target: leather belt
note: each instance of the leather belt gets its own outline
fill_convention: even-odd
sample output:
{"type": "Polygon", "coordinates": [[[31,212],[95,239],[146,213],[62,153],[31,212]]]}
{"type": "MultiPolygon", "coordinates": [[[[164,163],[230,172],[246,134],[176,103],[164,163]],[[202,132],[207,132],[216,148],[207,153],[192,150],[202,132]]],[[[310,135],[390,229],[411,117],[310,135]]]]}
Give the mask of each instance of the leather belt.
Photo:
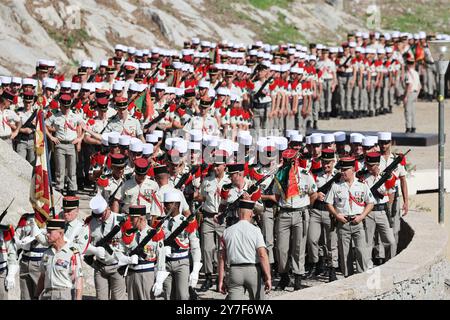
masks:
{"type": "Polygon", "coordinates": [[[327,209],[327,205],[324,201],[320,201],[316,200],[314,203],[313,208],[319,210],[324,211],[328,211],[327,209]]]}
{"type": "Polygon", "coordinates": [[[385,203],[381,204],[378,204],[374,205],[373,209],[371,210],[374,211],[383,211],[387,209],[387,204],[385,203]]]}

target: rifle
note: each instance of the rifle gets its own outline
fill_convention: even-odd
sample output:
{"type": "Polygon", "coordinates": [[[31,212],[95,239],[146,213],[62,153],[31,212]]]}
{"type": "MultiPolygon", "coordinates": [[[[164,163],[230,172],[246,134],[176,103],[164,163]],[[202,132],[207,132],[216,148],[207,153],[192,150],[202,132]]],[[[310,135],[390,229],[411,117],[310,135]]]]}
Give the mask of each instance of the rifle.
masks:
{"type": "Polygon", "coordinates": [[[109,206],[115,198],[115,196],[120,188],[124,182],[124,179],[122,179],[122,180],[113,193],[109,196],[108,201],[109,206]]]}
{"type": "Polygon", "coordinates": [[[333,183],[337,182],[341,178],[342,174],[339,172],[335,174],[329,181],[325,183],[322,187],[318,188],[318,192],[320,192],[326,195],[328,193],[331,188],[333,183]]]}
{"type": "Polygon", "coordinates": [[[227,225],[231,225],[235,223],[234,222],[233,219],[237,218],[233,216],[234,211],[238,209],[239,202],[243,197],[244,193],[251,194],[255,192],[262,183],[263,182],[271,175],[269,174],[270,175],[266,175],[250,187],[235,200],[230,204],[228,205],[227,206],[223,212],[217,216],[217,220],[220,225],[224,222],[225,216],[227,219],[227,225]]]}
{"type": "Polygon", "coordinates": [[[36,116],[37,112],[37,109],[35,109],[31,115],[22,126],[22,128],[28,128],[35,129],[35,127],[32,123],[32,122],[36,116]]]}
{"type": "Polygon", "coordinates": [[[2,213],[0,216],[0,223],[3,220],[6,215],[8,211],[8,210],[15,199],[14,197],[6,208],[2,213]]]}
{"type": "Polygon", "coordinates": [[[251,74],[249,79],[252,80],[253,80],[259,70],[261,66],[261,65],[259,62],[255,67],[254,71],[251,73],[253,74],[251,74]]]}
{"type": "Polygon", "coordinates": [[[381,200],[384,196],[378,190],[391,176],[393,171],[395,170],[398,165],[403,159],[411,150],[410,148],[405,154],[401,154],[397,156],[391,164],[387,167],[385,169],[382,174],[381,178],[370,188],[370,190],[375,197],[381,200]]]}
{"type": "Polygon", "coordinates": [[[273,80],[273,76],[270,76],[269,78],[265,80],[265,81],[261,86],[258,91],[257,91],[253,97],[253,100],[257,100],[258,99],[262,96],[262,92],[267,85],[273,80]]]}
{"type": "Polygon", "coordinates": [[[218,84],[214,87],[214,90],[217,91],[217,90],[221,85],[223,81],[218,80],[218,84]]]}
{"type": "Polygon", "coordinates": [[[162,119],[165,117],[167,110],[169,106],[169,103],[166,103],[164,107],[162,108],[161,112],[159,112],[158,116],[151,120],[150,122],[143,126],[143,129],[147,129],[151,127],[153,125],[157,123],[162,119]]]}
{"type": "Polygon", "coordinates": [[[176,189],[180,189],[186,182],[191,174],[195,174],[198,169],[201,168],[203,171],[206,167],[207,165],[208,164],[204,163],[201,165],[195,165],[187,172],[183,174],[177,183],[174,187],[176,189]]]}
{"type": "MultiPolygon", "coordinates": [[[[142,240],[128,255],[128,256],[137,255],[140,257],[142,257],[144,253],[144,248],[147,244],[156,234],[166,220],[171,217],[171,214],[169,213],[161,219],[155,227],[149,232],[147,234],[142,240]]],[[[118,268],[118,270],[119,274],[123,276],[126,272],[128,268],[128,265],[125,265],[118,268]]]]}
{"type": "MultiPolygon", "coordinates": [[[[126,222],[126,218],[118,224],[114,225],[110,232],[101,239],[95,243],[95,247],[103,247],[107,253],[111,255],[113,254],[113,250],[110,246],[110,244],[113,239],[121,230],[122,225],[126,222]]],[[[94,255],[90,255],[92,256],[84,256],[84,260],[88,265],[92,266],[92,265],[94,261],[94,255]]]]}
{"type": "Polygon", "coordinates": [[[147,79],[151,79],[154,78],[159,70],[159,68],[162,62],[162,60],[160,60],[157,65],[154,72],[149,76],[147,76],[147,79]]]}
{"type": "Polygon", "coordinates": [[[352,58],[351,54],[350,56],[348,56],[346,60],[341,64],[338,65],[337,68],[338,69],[342,67],[346,66],[347,62],[352,58]]]}
{"type": "Polygon", "coordinates": [[[110,117],[110,119],[109,117],[107,122],[106,124],[99,134],[102,135],[108,126],[111,122],[112,121],[119,116],[118,115],[116,112],[116,114],[110,117]]]}

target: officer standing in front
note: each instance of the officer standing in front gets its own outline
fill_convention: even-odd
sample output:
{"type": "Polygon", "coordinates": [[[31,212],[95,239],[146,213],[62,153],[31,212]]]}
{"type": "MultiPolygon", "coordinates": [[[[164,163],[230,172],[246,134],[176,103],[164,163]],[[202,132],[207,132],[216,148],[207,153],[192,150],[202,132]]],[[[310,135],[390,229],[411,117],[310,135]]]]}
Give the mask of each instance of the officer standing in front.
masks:
{"type": "Polygon", "coordinates": [[[41,300],[72,300],[73,297],[77,301],[82,299],[82,265],[79,251],[76,248],[72,247],[70,242],[65,239],[64,234],[64,230],[66,223],[63,219],[52,219],[47,222],[47,233],[46,237],[48,242],[51,246],[44,254],[41,265],[41,275],[38,282],[37,295],[41,300]]]}
{"type": "Polygon", "coordinates": [[[265,291],[270,292],[272,286],[271,281],[271,274],[267,251],[264,239],[260,229],[251,223],[255,202],[247,200],[239,200],[239,217],[240,221],[225,230],[223,235],[221,255],[219,257],[219,291],[224,294],[228,293],[227,300],[242,300],[244,296],[244,290],[249,291],[250,300],[265,300],[265,291]],[[225,271],[225,265],[229,265],[228,284],[224,283],[225,271]]]}
{"type": "Polygon", "coordinates": [[[340,181],[333,184],[325,199],[329,212],[334,215],[337,222],[338,244],[339,254],[341,265],[345,278],[353,274],[353,252],[350,247],[352,242],[356,253],[356,263],[357,273],[364,272],[368,267],[369,259],[367,255],[367,237],[364,220],[373,208],[375,200],[367,184],[361,182],[356,179],[354,170],[355,160],[353,157],[345,157],[340,159],[339,164],[339,168],[341,169],[342,177],[340,181]]]}

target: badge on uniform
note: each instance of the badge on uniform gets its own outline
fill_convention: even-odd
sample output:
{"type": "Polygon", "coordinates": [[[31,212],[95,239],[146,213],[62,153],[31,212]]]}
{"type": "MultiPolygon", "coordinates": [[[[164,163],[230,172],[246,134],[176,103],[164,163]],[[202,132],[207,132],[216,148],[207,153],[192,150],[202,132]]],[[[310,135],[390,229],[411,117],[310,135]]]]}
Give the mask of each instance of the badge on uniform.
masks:
{"type": "Polygon", "coordinates": [[[59,267],[67,268],[69,264],[69,262],[65,260],[61,259],[57,259],[55,265],[59,267]]]}

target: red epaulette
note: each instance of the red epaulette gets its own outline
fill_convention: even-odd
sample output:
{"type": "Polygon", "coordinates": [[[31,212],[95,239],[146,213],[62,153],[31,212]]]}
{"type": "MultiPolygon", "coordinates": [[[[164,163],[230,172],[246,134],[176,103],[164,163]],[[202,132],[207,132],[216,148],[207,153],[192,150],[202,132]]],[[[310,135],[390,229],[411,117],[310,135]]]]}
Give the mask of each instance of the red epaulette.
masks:
{"type": "Polygon", "coordinates": [[[152,241],[155,242],[161,241],[164,240],[165,236],[165,234],[162,228],[160,228],[152,238],[152,241]]]}
{"type": "Polygon", "coordinates": [[[133,240],[135,235],[134,233],[128,234],[127,233],[128,230],[132,229],[132,226],[130,218],[128,217],[126,221],[122,226],[121,229],[122,237],[122,241],[123,241],[125,245],[127,245],[131,244],[133,240]]]}
{"type": "Polygon", "coordinates": [[[187,233],[192,233],[196,231],[198,227],[197,219],[195,218],[190,222],[189,223],[185,230],[186,230],[187,233]]]}
{"type": "Polygon", "coordinates": [[[14,235],[14,229],[12,225],[11,226],[10,224],[8,229],[3,231],[3,237],[4,241],[11,241],[13,239],[14,235]]]}
{"type": "Polygon", "coordinates": [[[27,224],[27,217],[24,215],[22,215],[18,223],[17,227],[25,227],[27,224]]]}
{"type": "Polygon", "coordinates": [[[109,184],[109,179],[105,176],[101,175],[103,176],[100,176],[97,180],[97,185],[100,187],[106,188],[109,184]]]}
{"type": "Polygon", "coordinates": [[[385,183],[385,188],[388,190],[394,188],[396,183],[397,177],[396,178],[395,174],[391,174],[391,176],[385,183]]]}

